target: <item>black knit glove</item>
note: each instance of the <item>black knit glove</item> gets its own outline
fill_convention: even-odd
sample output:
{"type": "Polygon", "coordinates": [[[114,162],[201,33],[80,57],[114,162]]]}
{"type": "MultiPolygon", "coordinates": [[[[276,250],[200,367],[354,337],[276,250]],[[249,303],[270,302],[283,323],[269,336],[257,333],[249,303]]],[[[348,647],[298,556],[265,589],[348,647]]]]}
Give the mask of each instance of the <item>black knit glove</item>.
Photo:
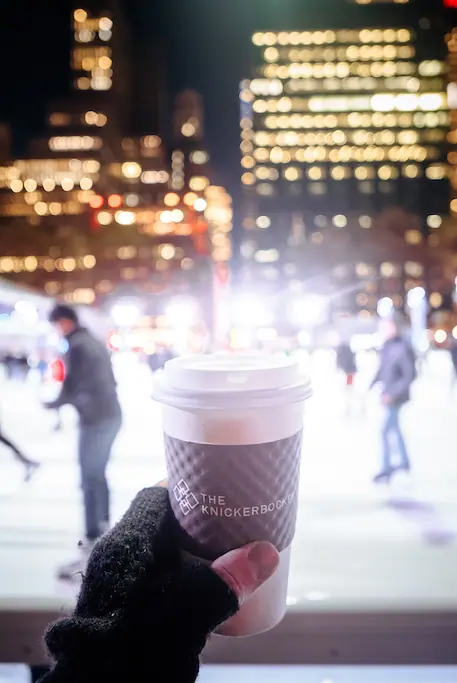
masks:
{"type": "Polygon", "coordinates": [[[166,489],[155,487],[140,492],[119,524],[97,543],[92,553],[74,614],[53,624],[46,633],[46,642],[50,653],[56,662],[55,668],[42,679],[42,683],[135,683],[148,682],[186,683],[195,681],[199,668],[199,656],[210,633],[238,610],[238,600],[235,594],[215,572],[195,561],[184,562],[179,548],[177,524],[172,513],[166,489]]]}

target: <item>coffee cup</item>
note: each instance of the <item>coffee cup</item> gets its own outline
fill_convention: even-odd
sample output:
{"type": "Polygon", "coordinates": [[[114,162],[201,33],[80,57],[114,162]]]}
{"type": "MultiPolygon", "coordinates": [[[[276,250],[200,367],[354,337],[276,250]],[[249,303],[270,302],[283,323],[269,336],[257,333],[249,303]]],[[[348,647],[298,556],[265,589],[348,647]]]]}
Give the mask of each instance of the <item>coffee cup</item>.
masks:
{"type": "Polygon", "coordinates": [[[223,354],[183,357],[169,361],[154,383],[154,397],[163,407],[163,429],[171,505],[181,528],[183,550],[209,563],[229,551],[254,541],[270,541],[281,553],[278,570],[219,631],[222,635],[237,636],[254,635],[271,629],[281,621],[285,613],[292,541],[294,537],[298,506],[298,493],[305,400],[312,394],[309,380],[301,376],[297,364],[288,357],[260,354],[223,354]]]}

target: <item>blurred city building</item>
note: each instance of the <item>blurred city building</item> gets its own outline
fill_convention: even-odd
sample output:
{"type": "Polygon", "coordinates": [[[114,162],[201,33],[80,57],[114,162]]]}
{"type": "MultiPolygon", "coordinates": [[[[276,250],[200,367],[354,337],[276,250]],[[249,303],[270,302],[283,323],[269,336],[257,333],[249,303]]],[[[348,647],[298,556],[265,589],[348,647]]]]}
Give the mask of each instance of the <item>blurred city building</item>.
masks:
{"type": "Polygon", "coordinates": [[[457,31],[452,26],[457,18],[453,1],[429,3],[388,0],[353,0],[347,4],[347,15],[339,26],[323,11],[320,26],[302,26],[293,30],[260,31],[251,36],[256,56],[251,80],[244,81],[240,88],[242,175],[244,201],[240,277],[245,288],[262,283],[263,291],[300,297],[304,294],[323,296],[333,321],[351,316],[368,320],[375,317],[380,299],[389,298],[398,309],[405,306],[409,289],[425,287],[431,312],[452,307],[457,263],[457,31]]]}
{"type": "MultiPolygon", "coordinates": [[[[32,141],[27,158],[15,159],[9,153],[9,132],[6,126],[0,127],[0,222],[1,237],[0,274],[14,282],[20,282],[72,303],[112,305],[121,297],[137,297],[143,315],[160,316],[169,297],[190,295],[198,300],[207,325],[212,323],[212,290],[216,265],[230,260],[231,201],[224,189],[210,185],[209,155],[204,146],[203,131],[203,105],[197,92],[180,93],[175,102],[173,139],[167,140],[167,131],[152,129],[133,135],[131,102],[137,93],[131,91],[131,66],[128,30],[116,1],[88,1],[81,7],[75,7],[72,18],[73,40],[71,57],[72,91],[63,101],[53,103],[49,110],[46,136],[32,141]]],[[[162,98],[149,93],[144,100],[162,105],[162,98]]],[[[161,112],[151,111],[150,121],[161,121],[161,112]]],[[[149,88],[163,86],[149,83],[149,88]]]]}

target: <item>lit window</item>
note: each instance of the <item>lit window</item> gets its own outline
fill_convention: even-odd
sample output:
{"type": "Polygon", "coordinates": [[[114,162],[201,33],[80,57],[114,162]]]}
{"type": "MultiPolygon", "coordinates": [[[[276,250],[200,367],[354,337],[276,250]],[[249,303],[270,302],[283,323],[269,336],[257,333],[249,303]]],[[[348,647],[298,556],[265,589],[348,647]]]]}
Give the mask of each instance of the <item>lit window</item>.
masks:
{"type": "Polygon", "coordinates": [[[326,183],[320,182],[316,182],[308,186],[308,192],[313,195],[323,195],[327,193],[328,189],[328,187],[326,183]]]}
{"type": "Polygon", "coordinates": [[[403,173],[405,177],[410,178],[417,178],[420,174],[420,167],[414,164],[409,164],[403,167],[403,173]]]}
{"type": "Polygon", "coordinates": [[[440,180],[444,179],[447,175],[447,166],[444,164],[437,164],[435,165],[430,165],[426,170],[426,175],[428,179],[435,180],[440,180]]]}
{"type": "Polygon", "coordinates": [[[350,173],[349,169],[343,166],[336,166],[331,170],[331,175],[333,179],[338,181],[343,180],[343,179],[348,177],[350,173]]]}
{"type": "Polygon", "coordinates": [[[164,244],[159,246],[159,253],[161,257],[165,260],[170,260],[174,258],[176,251],[175,247],[171,244],[164,244]]]}
{"type": "Polygon", "coordinates": [[[88,16],[86,11],[82,9],[76,9],[74,13],[74,20],[79,23],[82,23],[86,21],[88,16]]]}
{"type": "Polygon", "coordinates": [[[13,179],[10,184],[10,188],[13,192],[17,193],[22,191],[23,187],[23,185],[22,181],[18,179],[13,179]]]}
{"type": "Polygon", "coordinates": [[[266,229],[270,227],[271,223],[271,221],[269,217],[265,216],[259,216],[256,221],[256,224],[258,228],[262,229],[266,229]]]}
{"type": "Polygon", "coordinates": [[[106,17],[101,17],[99,23],[99,28],[104,31],[108,31],[112,29],[113,25],[113,22],[110,18],[106,17]]]}
{"type": "Polygon", "coordinates": [[[375,187],[373,182],[369,181],[361,181],[359,184],[359,189],[360,193],[365,194],[373,194],[375,191],[375,187]]]}
{"type": "Polygon", "coordinates": [[[49,148],[53,151],[62,151],[99,149],[102,145],[102,141],[99,137],[83,136],[63,136],[61,137],[54,137],[49,140],[49,148]]]}
{"type": "Polygon", "coordinates": [[[385,165],[381,166],[378,170],[378,175],[381,180],[389,180],[398,177],[398,172],[396,168],[391,166],[385,165]]]}
{"type": "Polygon", "coordinates": [[[91,79],[90,84],[92,89],[101,91],[108,90],[112,87],[112,82],[111,78],[104,76],[100,76],[91,79]]]}
{"type": "Polygon", "coordinates": [[[63,178],[61,182],[61,186],[64,191],[71,191],[74,187],[74,181],[72,178],[66,177],[67,178],[63,178]]]}
{"type": "Polygon", "coordinates": [[[84,117],[85,124],[86,123],[89,125],[95,125],[97,121],[98,117],[97,113],[93,111],[87,111],[84,117]]]}
{"type": "Polygon", "coordinates": [[[49,213],[52,215],[60,215],[62,212],[62,204],[61,204],[57,202],[51,202],[49,205],[49,213]]]}
{"type": "Polygon", "coordinates": [[[117,211],[115,214],[115,220],[118,224],[126,226],[134,224],[136,222],[136,218],[135,213],[128,211],[117,211]]]}
{"type": "Polygon", "coordinates": [[[301,176],[301,170],[297,168],[293,167],[290,167],[284,170],[284,177],[289,181],[297,181],[301,176]]]}
{"type": "Polygon", "coordinates": [[[48,210],[48,205],[44,202],[37,202],[34,207],[35,211],[39,216],[43,216],[47,214],[48,210]]]}
{"type": "Polygon", "coordinates": [[[184,137],[193,137],[196,133],[197,131],[196,126],[189,122],[185,122],[181,128],[181,132],[184,137]]]}
{"type": "MultiPolygon", "coordinates": [[[[143,137],[141,141],[143,146],[148,149],[155,149],[161,146],[161,138],[155,135],[148,135],[144,137],[143,137]]],[[[197,153],[198,155],[198,152],[194,152],[197,153]]]]}
{"type": "Polygon", "coordinates": [[[66,126],[70,125],[71,121],[71,115],[64,113],[54,113],[49,116],[49,123],[53,126],[66,126]]]}
{"type": "Polygon", "coordinates": [[[272,47],[270,47],[266,49],[264,53],[264,57],[267,62],[276,62],[279,58],[279,53],[277,49],[272,47]]]}
{"type": "Polygon", "coordinates": [[[311,180],[321,180],[323,176],[323,171],[321,168],[317,167],[310,167],[307,172],[308,176],[311,180]]]}
{"type": "Polygon", "coordinates": [[[417,245],[421,243],[422,241],[422,235],[419,230],[412,229],[411,230],[407,230],[405,233],[405,241],[409,244],[413,245],[417,245]]]}
{"type": "Polygon", "coordinates": [[[274,194],[274,189],[272,185],[268,183],[260,183],[257,188],[257,192],[259,195],[266,196],[270,196],[274,194]]]}
{"type": "Polygon", "coordinates": [[[418,66],[418,71],[420,75],[425,76],[436,76],[444,72],[445,68],[444,63],[437,60],[433,60],[429,61],[428,60],[421,62],[418,66]]]}
{"type": "Polygon", "coordinates": [[[340,214],[333,217],[332,221],[335,227],[342,228],[346,226],[348,221],[346,216],[340,214]]]}
{"type": "Polygon", "coordinates": [[[250,156],[246,156],[242,158],[241,163],[242,166],[247,169],[250,169],[254,167],[256,163],[254,158],[250,156]]]}
{"type": "Polygon", "coordinates": [[[251,83],[250,87],[252,92],[256,95],[261,95],[266,96],[270,95],[275,96],[280,95],[283,91],[283,87],[282,82],[278,79],[274,79],[270,80],[266,79],[254,79],[251,83]]]}
{"type": "Polygon", "coordinates": [[[390,278],[395,276],[397,271],[397,269],[395,265],[389,262],[385,262],[381,264],[380,271],[381,276],[385,278],[390,278]]]}
{"type": "Polygon", "coordinates": [[[180,198],[178,194],[174,193],[169,193],[165,195],[164,200],[165,205],[171,207],[177,206],[180,202],[180,198]]]}
{"type": "Polygon", "coordinates": [[[444,108],[446,105],[446,99],[444,94],[438,93],[425,93],[419,96],[419,107],[424,111],[435,111],[444,108]]]}
{"type": "Polygon", "coordinates": [[[87,160],[82,163],[82,170],[86,173],[97,173],[100,169],[100,162],[96,160],[87,160]]]}
{"type": "Polygon", "coordinates": [[[438,215],[429,215],[427,218],[427,224],[430,228],[435,229],[439,228],[442,224],[442,217],[438,215]]]}
{"type": "Polygon", "coordinates": [[[422,265],[416,262],[409,261],[405,263],[405,273],[411,277],[420,278],[423,274],[423,269],[422,265]]]}
{"type": "Polygon", "coordinates": [[[260,263],[269,263],[277,261],[279,258],[279,251],[276,249],[268,249],[266,250],[259,250],[255,252],[254,257],[255,260],[260,263]]]}
{"type": "Polygon", "coordinates": [[[124,176],[129,179],[135,179],[140,177],[142,172],[142,168],[138,163],[134,162],[126,162],[122,164],[122,172],[124,176]]]}
{"type": "Polygon", "coordinates": [[[105,42],[110,40],[112,36],[112,32],[111,30],[107,30],[101,29],[99,32],[99,36],[102,41],[106,41],[105,42]]]}
{"type": "Polygon", "coordinates": [[[431,293],[429,298],[430,304],[432,308],[438,308],[442,305],[443,301],[443,299],[442,295],[438,292],[434,292],[432,293],[431,293]]]}
{"type": "Polygon", "coordinates": [[[80,185],[81,189],[87,191],[91,189],[93,185],[93,181],[92,179],[87,177],[83,177],[80,181],[80,185]]]}
{"type": "Polygon", "coordinates": [[[113,218],[112,214],[106,211],[102,211],[97,214],[97,220],[100,225],[104,226],[108,225],[113,222],[113,218]]]}
{"type": "Polygon", "coordinates": [[[37,182],[33,179],[30,178],[24,181],[24,189],[28,192],[34,192],[37,188],[37,182]]]}
{"type": "Polygon", "coordinates": [[[323,240],[323,235],[321,232],[317,231],[318,232],[313,232],[311,236],[311,242],[314,244],[318,245],[322,244],[323,240]]]}
{"type": "Polygon", "coordinates": [[[245,185],[251,185],[255,184],[256,180],[255,176],[254,174],[249,172],[250,173],[244,173],[241,177],[241,182],[245,185]]]}
{"type": "Polygon", "coordinates": [[[209,185],[209,181],[207,177],[201,176],[195,176],[190,178],[189,185],[190,189],[197,192],[202,191],[209,185]]]}
{"type": "Polygon", "coordinates": [[[87,43],[93,41],[95,37],[95,33],[92,31],[88,29],[82,29],[75,34],[75,37],[78,42],[87,43]]]}
{"type": "Polygon", "coordinates": [[[395,96],[391,94],[380,94],[374,95],[371,99],[371,105],[374,110],[379,111],[393,111],[395,104],[395,96]]]}
{"type": "Polygon", "coordinates": [[[144,171],[141,176],[141,181],[145,184],[150,184],[165,183],[169,180],[169,176],[168,172],[164,171],[144,171]]]}
{"type": "Polygon", "coordinates": [[[190,161],[195,164],[199,165],[204,164],[208,162],[209,156],[207,152],[202,150],[195,150],[197,151],[193,151],[190,155],[190,161]]]}

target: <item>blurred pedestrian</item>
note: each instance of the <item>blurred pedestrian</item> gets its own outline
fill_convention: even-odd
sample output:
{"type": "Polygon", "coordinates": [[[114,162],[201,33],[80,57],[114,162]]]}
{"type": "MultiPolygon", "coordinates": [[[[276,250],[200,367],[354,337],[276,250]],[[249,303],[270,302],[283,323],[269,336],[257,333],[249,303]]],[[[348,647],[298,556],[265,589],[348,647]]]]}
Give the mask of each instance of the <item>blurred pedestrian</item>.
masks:
{"type": "Polygon", "coordinates": [[[24,481],[29,482],[33,475],[41,464],[37,462],[30,459],[23,454],[18,447],[5,436],[0,425],[0,442],[5,446],[10,449],[16,459],[23,465],[25,470],[24,477],[24,481]]]}
{"type": "Polygon", "coordinates": [[[411,386],[416,377],[415,355],[411,344],[402,336],[401,331],[403,319],[396,313],[392,318],[383,319],[381,327],[385,342],[381,351],[380,366],[371,386],[380,383],[382,392],[381,398],[384,409],[384,419],[382,427],[382,463],[380,472],[374,478],[374,483],[388,482],[393,474],[398,471],[410,471],[411,463],[399,419],[402,407],[409,402],[411,386]],[[395,450],[400,458],[397,464],[393,464],[393,456],[395,450]],[[396,442],[396,450],[392,445],[392,437],[396,442]]]}
{"type": "Polygon", "coordinates": [[[77,314],[73,308],[63,305],[57,305],[51,313],[50,320],[68,341],[68,350],[65,361],[66,371],[60,394],[56,400],[46,404],[49,409],[56,409],[65,404],[74,405],[80,417],[78,454],[84,503],[85,539],[80,545],[81,552],[78,560],[60,568],[58,575],[63,579],[70,579],[78,570],[83,571],[92,548],[97,539],[109,528],[110,516],[110,498],[106,470],[110,458],[112,447],[121,426],[122,417],[116,389],[116,385],[108,349],[85,328],[80,325],[77,314]]]}
{"type": "Polygon", "coordinates": [[[450,349],[450,353],[453,370],[452,387],[454,387],[457,382],[457,340],[451,343],[450,349]]]}
{"type": "Polygon", "coordinates": [[[336,349],[336,361],[337,369],[342,372],[345,378],[346,394],[346,410],[349,415],[352,411],[352,406],[354,395],[354,382],[357,371],[356,356],[349,343],[342,341],[336,349]]]}

